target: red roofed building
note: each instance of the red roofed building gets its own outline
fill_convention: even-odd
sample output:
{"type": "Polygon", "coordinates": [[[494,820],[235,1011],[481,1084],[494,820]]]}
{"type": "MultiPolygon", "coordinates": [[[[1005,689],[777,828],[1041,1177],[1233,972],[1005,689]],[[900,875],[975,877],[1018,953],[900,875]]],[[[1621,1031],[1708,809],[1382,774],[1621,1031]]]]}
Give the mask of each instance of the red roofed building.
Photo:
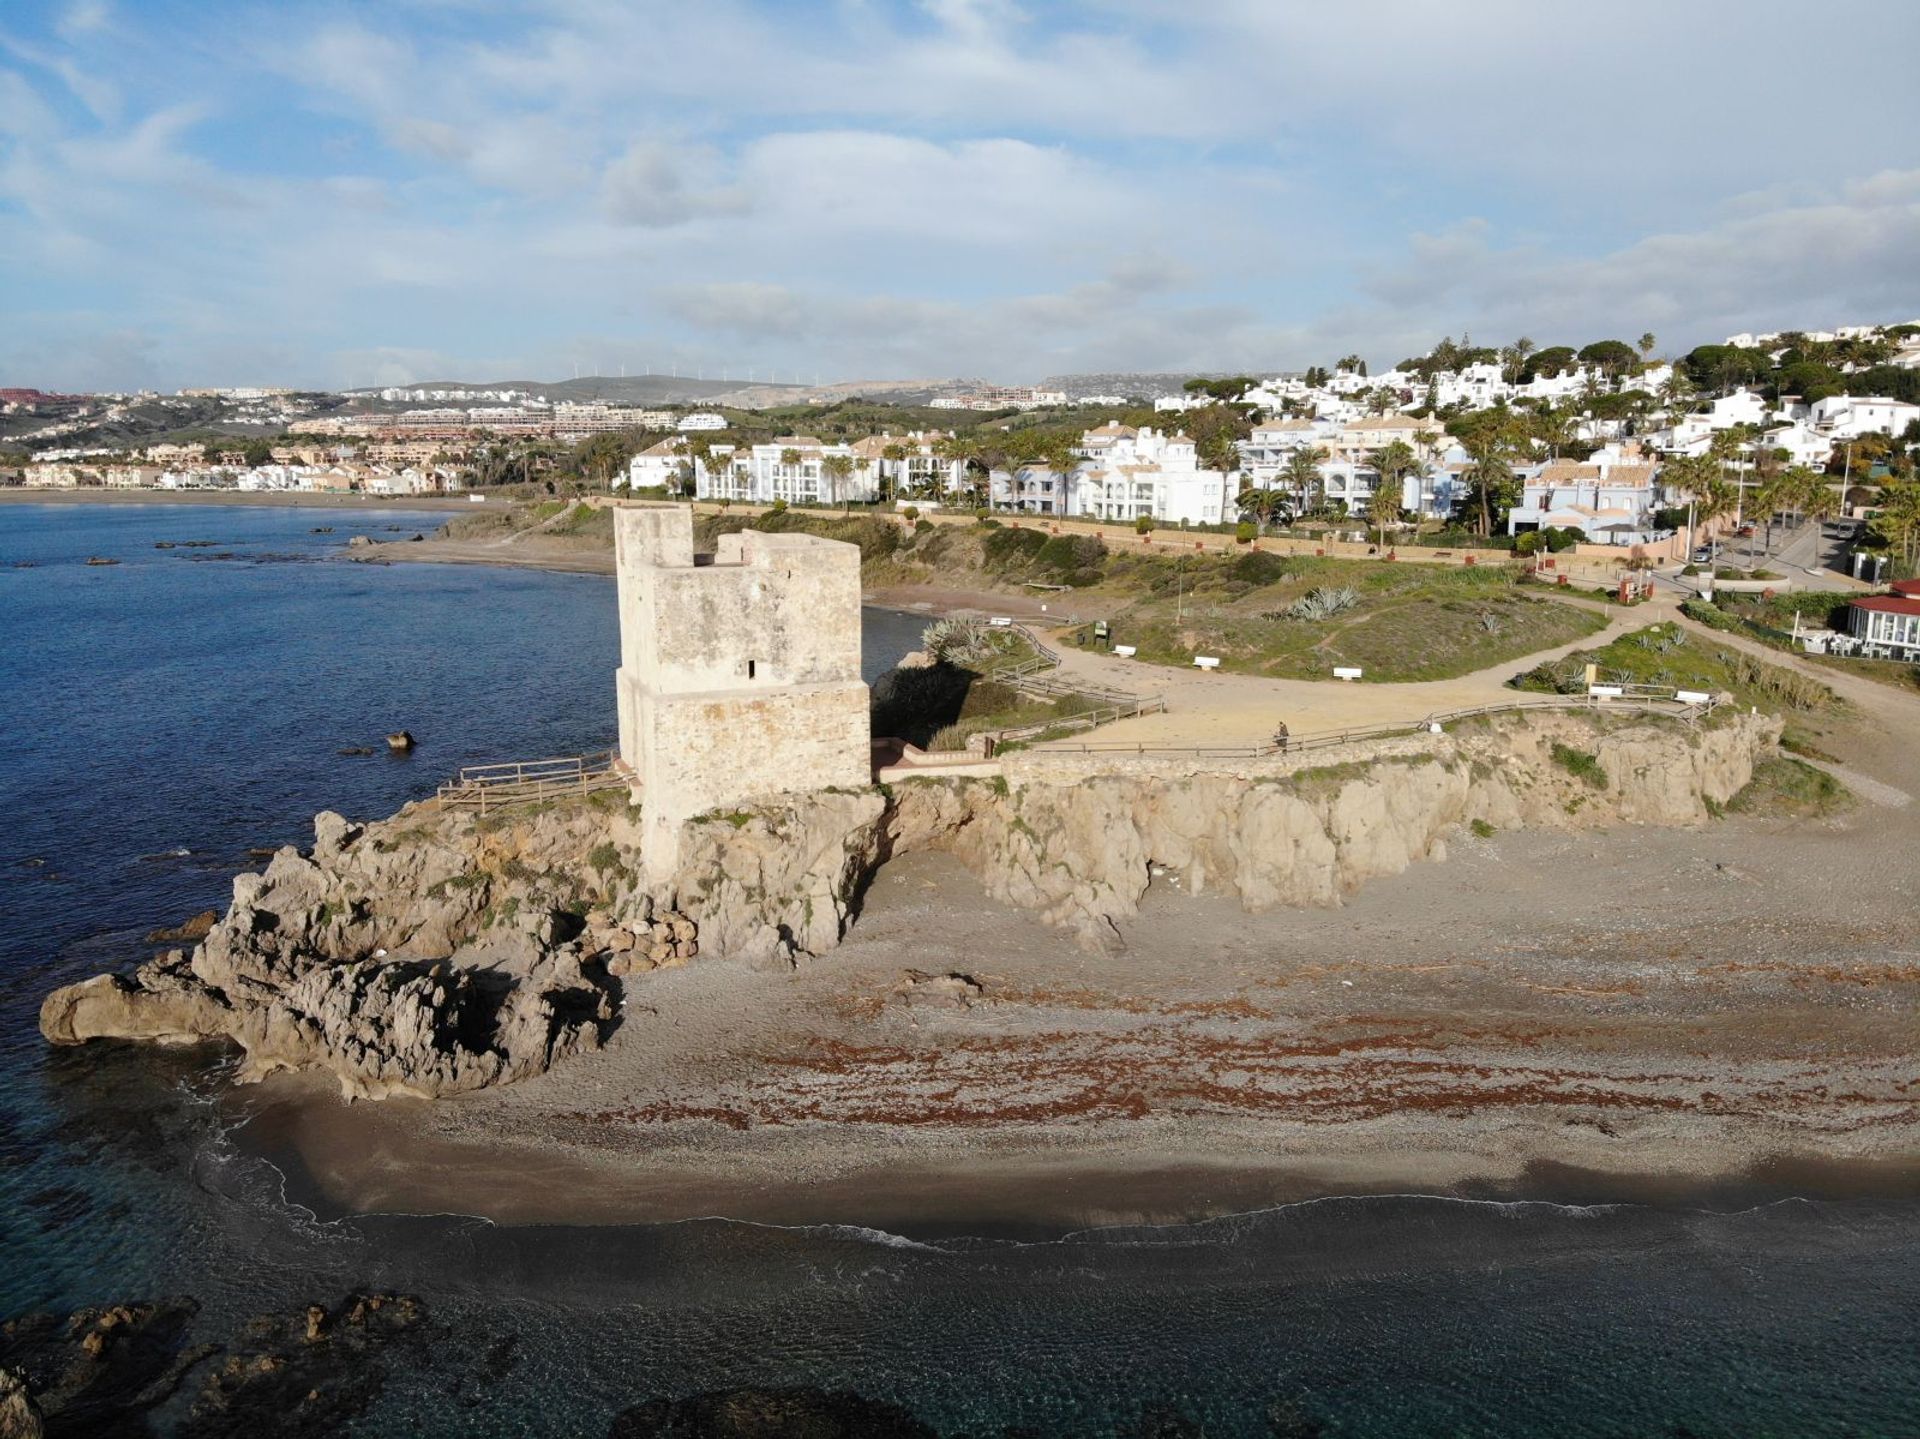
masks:
{"type": "Polygon", "coordinates": [[[1848,631],[1870,651],[1879,650],[1895,658],[1920,659],[1920,594],[1912,582],[1905,582],[1905,593],[1897,585],[1895,594],[1851,600],[1848,631]]]}

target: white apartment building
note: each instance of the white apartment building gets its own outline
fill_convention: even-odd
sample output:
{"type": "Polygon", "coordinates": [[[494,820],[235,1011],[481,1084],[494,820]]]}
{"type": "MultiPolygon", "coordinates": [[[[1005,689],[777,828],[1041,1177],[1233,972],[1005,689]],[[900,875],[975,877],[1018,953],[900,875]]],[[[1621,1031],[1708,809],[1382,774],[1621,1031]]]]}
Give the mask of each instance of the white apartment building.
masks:
{"type": "Polygon", "coordinates": [[[684,433],[699,431],[714,431],[726,429],[727,422],[723,415],[712,412],[691,412],[678,420],[677,429],[684,433]]]}
{"type": "Polygon", "coordinates": [[[725,499],[769,505],[777,500],[798,504],[868,503],[878,498],[878,474],[857,464],[851,445],[828,444],[814,437],[790,436],[747,448],[716,447],[703,459],[696,459],[696,496],[701,499],[725,499]],[[845,460],[845,475],[834,474],[833,460],[845,460]]]}
{"type": "Polygon", "coordinates": [[[1277,477],[1296,453],[1307,448],[1330,449],[1339,427],[1323,421],[1295,420],[1268,421],[1254,427],[1248,439],[1240,442],[1237,446],[1243,475],[1251,486],[1271,489],[1277,477]]]}
{"type": "Polygon", "coordinates": [[[990,477],[990,495],[992,507],[1043,515],[1065,515],[1068,511],[1069,475],[1041,465],[1028,465],[1012,471],[995,470],[990,477]]]}
{"type": "Polygon", "coordinates": [[[850,447],[857,466],[867,475],[876,492],[889,487],[894,494],[951,494],[965,489],[967,464],[963,459],[944,458],[937,452],[941,442],[952,438],[948,432],[916,431],[901,435],[886,433],[861,439],[850,447]]]}
{"type": "Polygon", "coordinates": [[[1184,434],[1167,435],[1149,426],[1138,429],[1112,423],[1083,434],[1080,452],[1084,460],[1067,479],[1067,514],[1129,523],[1144,516],[1165,523],[1219,523],[1235,514],[1226,473],[1199,468],[1195,442],[1184,434]]]}

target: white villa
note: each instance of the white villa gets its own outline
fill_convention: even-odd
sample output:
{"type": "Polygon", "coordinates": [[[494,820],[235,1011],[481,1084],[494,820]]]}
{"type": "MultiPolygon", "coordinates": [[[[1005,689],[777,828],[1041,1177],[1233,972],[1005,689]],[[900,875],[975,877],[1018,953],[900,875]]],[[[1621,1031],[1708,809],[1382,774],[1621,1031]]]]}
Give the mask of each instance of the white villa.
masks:
{"type": "Polygon", "coordinates": [[[1843,441],[1874,433],[1897,437],[1905,434],[1908,428],[1920,419],[1920,406],[1883,397],[1836,395],[1814,402],[1809,408],[1809,420],[1814,427],[1835,440],[1843,441]]]}
{"type": "Polygon", "coordinates": [[[1509,512],[1509,534],[1549,527],[1579,529],[1591,542],[1628,545],[1651,542],[1657,536],[1652,514],[1663,502],[1657,467],[1637,456],[1602,450],[1587,462],[1560,460],[1548,462],[1523,480],[1522,501],[1509,512]]]}
{"type": "Polygon", "coordinates": [[[692,458],[686,438],[674,436],[662,440],[636,454],[629,463],[625,482],[633,488],[665,487],[671,491],[678,487],[692,458]]]}
{"type": "Polygon", "coordinates": [[[1165,523],[1219,523],[1238,512],[1233,508],[1226,472],[1199,468],[1195,442],[1184,434],[1169,435],[1150,426],[1137,430],[1115,422],[1084,433],[1079,451],[1085,462],[1075,467],[1067,482],[1067,515],[1130,522],[1144,516],[1165,523]]]}

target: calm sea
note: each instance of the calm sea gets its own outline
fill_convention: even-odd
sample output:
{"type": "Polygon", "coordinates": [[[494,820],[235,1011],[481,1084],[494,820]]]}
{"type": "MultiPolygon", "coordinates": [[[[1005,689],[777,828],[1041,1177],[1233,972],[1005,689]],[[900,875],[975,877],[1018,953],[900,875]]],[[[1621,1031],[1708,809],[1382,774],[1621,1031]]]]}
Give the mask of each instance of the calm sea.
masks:
{"type": "MultiPolygon", "coordinates": [[[[850,1228],[782,1229],[715,1221],[619,1230],[505,1229],[462,1219],[363,1218],[324,1224],[283,1201],[278,1174],[225,1139],[210,1100],[221,1080],[207,1055],[120,1050],[50,1054],[33,1025],[48,987],[142,957],[145,931],[222,902],[251,848],[306,840],[317,808],[382,816],[465,762],[581,752],[610,743],[616,636],[608,579],[421,565],[357,566],[334,559],[353,533],[389,538],[432,528],[435,516],[271,508],[0,506],[0,1314],[171,1294],[197,1297],[205,1332],[374,1284],[417,1292],[455,1336],[391,1370],[359,1434],[603,1434],[613,1413],[640,1400],[747,1383],[851,1389],[904,1404],[947,1433],[1295,1435],[1883,1436],[1920,1434],[1920,1205],[1886,1201],[1784,1202],[1738,1211],[1403,1198],[1334,1199],[1188,1226],[930,1242],[850,1228]],[[420,739],[412,757],[390,758],[381,736],[404,726],[420,739]]],[[[919,621],[870,611],[868,662],[882,667],[914,643],[919,621]]]]}

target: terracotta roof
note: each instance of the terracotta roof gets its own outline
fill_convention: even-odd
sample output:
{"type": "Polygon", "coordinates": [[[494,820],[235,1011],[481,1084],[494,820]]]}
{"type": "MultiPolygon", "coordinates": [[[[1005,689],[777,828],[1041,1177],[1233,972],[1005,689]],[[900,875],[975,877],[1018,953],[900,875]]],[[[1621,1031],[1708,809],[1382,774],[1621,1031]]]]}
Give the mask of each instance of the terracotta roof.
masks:
{"type": "Polygon", "coordinates": [[[1109,423],[1087,432],[1083,438],[1090,439],[1096,436],[1103,436],[1116,438],[1123,437],[1134,437],[1138,433],[1134,428],[1123,425],[1114,420],[1109,423]]]}
{"type": "Polygon", "coordinates": [[[1869,611],[1920,616],[1920,598],[1895,595],[1871,597],[1851,600],[1851,607],[1869,611]]]}
{"type": "Polygon", "coordinates": [[[1400,414],[1366,418],[1347,422],[1343,428],[1354,430],[1385,429],[1411,429],[1418,430],[1443,428],[1431,420],[1400,414]]]}
{"type": "Polygon", "coordinates": [[[1906,579],[1892,582],[1889,588],[1894,595],[1906,597],[1920,597],[1920,579],[1906,579]]]}

